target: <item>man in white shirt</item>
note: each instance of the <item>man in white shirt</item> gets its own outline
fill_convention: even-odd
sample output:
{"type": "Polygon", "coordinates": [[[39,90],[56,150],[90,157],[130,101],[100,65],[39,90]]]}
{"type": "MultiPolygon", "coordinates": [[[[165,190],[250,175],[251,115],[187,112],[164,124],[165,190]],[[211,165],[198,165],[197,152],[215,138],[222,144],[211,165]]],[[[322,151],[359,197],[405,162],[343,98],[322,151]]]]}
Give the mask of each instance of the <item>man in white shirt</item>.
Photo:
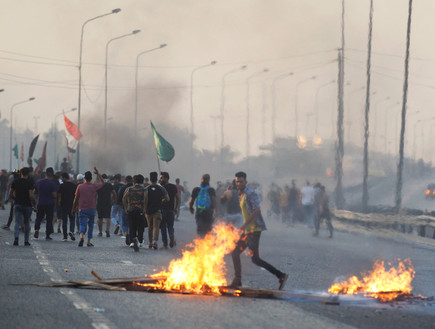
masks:
{"type": "Polygon", "coordinates": [[[307,179],[306,186],[302,188],[301,193],[301,201],[303,208],[304,219],[306,223],[310,228],[314,228],[314,222],[316,214],[315,199],[315,189],[311,186],[309,181],[307,179]]]}

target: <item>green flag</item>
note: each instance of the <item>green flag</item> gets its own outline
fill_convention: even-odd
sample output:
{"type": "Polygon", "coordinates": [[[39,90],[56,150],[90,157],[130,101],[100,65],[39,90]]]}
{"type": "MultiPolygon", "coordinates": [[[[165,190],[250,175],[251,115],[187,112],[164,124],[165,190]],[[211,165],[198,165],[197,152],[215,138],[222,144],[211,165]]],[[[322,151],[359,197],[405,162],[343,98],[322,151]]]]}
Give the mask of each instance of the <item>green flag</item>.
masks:
{"type": "Polygon", "coordinates": [[[175,151],[172,145],[161,136],[156,130],[152,122],[150,121],[155,143],[155,145],[158,157],[163,161],[170,162],[168,161],[172,160],[175,154],[175,151]]]}
{"type": "Polygon", "coordinates": [[[18,148],[18,144],[16,144],[12,150],[13,150],[14,154],[14,155],[16,158],[17,160],[18,158],[18,151],[19,153],[18,148]]]}

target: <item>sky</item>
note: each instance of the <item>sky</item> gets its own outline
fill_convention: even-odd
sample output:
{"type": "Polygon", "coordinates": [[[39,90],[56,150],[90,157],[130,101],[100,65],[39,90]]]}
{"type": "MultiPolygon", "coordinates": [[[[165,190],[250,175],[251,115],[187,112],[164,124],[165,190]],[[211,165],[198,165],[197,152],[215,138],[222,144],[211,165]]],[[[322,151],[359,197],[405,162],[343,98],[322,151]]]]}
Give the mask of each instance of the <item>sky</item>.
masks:
{"type": "MultiPolygon", "coordinates": [[[[107,126],[118,124],[133,128],[136,94],[135,76],[137,55],[145,51],[153,50],[139,57],[138,74],[138,126],[140,137],[145,143],[150,119],[157,125],[164,123],[194,133],[197,149],[216,150],[223,143],[238,153],[239,158],[261,152],[261,146],[272,143],[272,136],[283,137],[294,136],[297,125],[299,134],[311,140],[315,134],[324,139],[335,138],[337,109],[338,50],[341,46],[341,0],[264,0],[208,1],[178,0],[140,1],[134,0],[112,1],[3,0],[0,15],[0,85],[0,103],[1,119],[10,119],[10,108],[17,103],[35,96],[34,101],[18,105],[14,110],[13,126],[16,131],[32,130],[36,133],[47,132],[53,124],[63,125],[61,113],[78,107],[79,54],[81,29],[84,21],[120,8],[120,12],[89,22],[84,31],[82,73],[81,125],[84,143],[89,143],[93,130],[104,127],[104,108],[107,103],[107,126]],[[105,56],[108,43],[107,96],[105,103],[105,56]],[[141,32],[109,43],[111,39],[127,34],[138,28],[141,32]]],[[[397,153],[403,90],[405,49],[408,8],[408,0],[374,0],[371,87],[371,150],[397,153]]],[[[435,117],[432,107],[435,100],[435,45],[433,41],[435,2],[431,0],[414,1],[412,19],[407,126],[407,155],[435,161],[429,142],[433,137],[435,117]]],[[[368,34],[369,0],[345,0],[345,82],[344,101],[345,141],[362,146],[368,34]]],[[[77,124],[77,110],[67,115],[77,124]]],[[[1,139],[9,138],[4,132],[1,139]]]]}

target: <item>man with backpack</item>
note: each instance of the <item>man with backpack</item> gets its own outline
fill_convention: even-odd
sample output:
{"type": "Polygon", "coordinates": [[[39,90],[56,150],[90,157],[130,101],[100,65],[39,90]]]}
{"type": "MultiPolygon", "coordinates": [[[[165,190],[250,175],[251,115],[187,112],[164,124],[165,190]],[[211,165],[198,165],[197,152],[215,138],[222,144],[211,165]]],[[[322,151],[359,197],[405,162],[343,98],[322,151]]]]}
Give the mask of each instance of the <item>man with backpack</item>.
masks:
{"type": "Polygon", "coordinates": [[[213,212],[215,212],[215,217],[218,218],[218,210],[216,204],[216,193],[214,189],[209,185],[210,179],[210,174],[204,174],[201,180],[201,184],[199,187],[195,187],[192,191],[191,198],[189,202],[189,207],[191,214],[195,213],[195,218],[197,226],[197,233],[200,237],[204,237],[207,233],[211,231],[214,218],[213,217],[213,212]],[[196,213],[193,207],[196,202],[196,213]]]}

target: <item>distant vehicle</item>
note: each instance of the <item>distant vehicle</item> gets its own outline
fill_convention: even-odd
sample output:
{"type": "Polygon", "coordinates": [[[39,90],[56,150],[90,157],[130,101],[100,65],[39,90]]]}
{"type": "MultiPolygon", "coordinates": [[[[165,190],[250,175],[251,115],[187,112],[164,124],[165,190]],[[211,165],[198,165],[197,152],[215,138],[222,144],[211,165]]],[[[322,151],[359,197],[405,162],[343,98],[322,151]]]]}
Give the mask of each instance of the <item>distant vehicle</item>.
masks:
{"type": "Polygon", "coordinates": [[[425,194],[426,195],[426,199],[431,199],[435,198],[435,183],[430,183],[432,184],[428,184],[425,194]]]}

